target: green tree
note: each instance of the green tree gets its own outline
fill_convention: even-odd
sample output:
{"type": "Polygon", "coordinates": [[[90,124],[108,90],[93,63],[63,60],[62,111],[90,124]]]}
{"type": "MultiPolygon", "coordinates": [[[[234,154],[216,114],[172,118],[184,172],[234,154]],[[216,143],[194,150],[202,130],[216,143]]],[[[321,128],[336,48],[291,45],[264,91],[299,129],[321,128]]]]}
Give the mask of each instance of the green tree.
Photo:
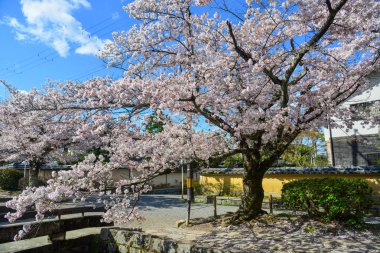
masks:
{"type": "Polygon", "coordinates": [[[149,133],[155,133],[162,132],[163,130],[163,122],[159,120],[158,116],[155,114],[153,114],[150,116],[145,128],[145,131],[149,133]]]}
{"type": "Polygon", "coordinates": [[[301,134],[293,141],[282,155],[280,160],[279,165],[296,166],[305,166],[303,167],[312,166],[321,166],[328,165],[328,162],[326,154],[326,143],[323,134],[320,132],[308,131],[301,134]]]}
{"type": "Polygon", "coordinates": [[[242,155],[240,154],[236,154],[231,156],[230,156],[226,158],[223,162],[224,167],[229,168],[234,168],[243,167],[243,162],[242,155]]]}

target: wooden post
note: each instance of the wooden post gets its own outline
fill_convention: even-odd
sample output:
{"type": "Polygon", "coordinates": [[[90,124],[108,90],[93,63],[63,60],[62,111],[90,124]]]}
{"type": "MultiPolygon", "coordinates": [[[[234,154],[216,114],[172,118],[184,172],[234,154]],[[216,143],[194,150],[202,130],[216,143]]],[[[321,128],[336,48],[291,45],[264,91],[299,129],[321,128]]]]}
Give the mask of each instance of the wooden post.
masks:
{"type": "Polygon", "coordinates": [[[273,214],[273,198],[271,194],[269,197],[269,204],[270,214],[273,214]]]}
{"type": "Polygon", "coordinates": [[[214,213],[214,218],[217,218],[217,198],[216,194],[213,198],[214,213]]]}

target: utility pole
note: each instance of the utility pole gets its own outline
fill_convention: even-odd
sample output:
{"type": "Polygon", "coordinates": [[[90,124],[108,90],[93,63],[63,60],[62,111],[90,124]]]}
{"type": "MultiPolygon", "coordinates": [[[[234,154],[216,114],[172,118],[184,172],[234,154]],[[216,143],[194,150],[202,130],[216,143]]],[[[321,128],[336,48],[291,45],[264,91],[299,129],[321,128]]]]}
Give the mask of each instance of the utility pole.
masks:
{"type": "Polygon", "coordinates": [[[188,200],[191,200],[189,201],[194,202],[194,195],[193,178],[193,171],[189,162],[187,165],[187,192],[188,200]]]}
{"type": "Polygon", "coordinates": [[[332,166],[335,166],[335,160],[334,147],[332,133],[330,122],[330,117],[329,120],[328,126],[329,130],[329,134],[330,142],[331,156],[332,166]]]}
{"type": "Polygon", "coordinates": [[[187,197],[188,207],[187,212],[188,216],[187,217],[186,223],[188,226],[190,219],[191,207],[191,203],[194,201],[194,196],[193,179],[193,172],[191,168],[191,164],[189,162],[187,165],[187,197]]]}
{"type": "Polygon", "coordinates": [[[185,179],[184,174],[184,163],[182,159],[181,162],[181,175],[182,179],[181,181],[182,185],[181,188],[182,186],[181,193],[181,198],[184,199],[184,183],[185,179]]]}

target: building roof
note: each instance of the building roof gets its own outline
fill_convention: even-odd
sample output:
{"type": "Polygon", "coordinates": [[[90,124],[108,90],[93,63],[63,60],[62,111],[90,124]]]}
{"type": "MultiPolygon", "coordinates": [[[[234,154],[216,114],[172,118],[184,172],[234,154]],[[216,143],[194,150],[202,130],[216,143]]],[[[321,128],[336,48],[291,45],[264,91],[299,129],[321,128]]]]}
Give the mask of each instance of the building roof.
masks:
{"type": "MultiPolygon", "coordinates": [[[[320,167],[276,167],[270,168],[267,172],[267,174],[380,174],[380,166],[322,166],[320,167]]],[[[200,174],[244,174],[244,168],[205,168],[200,171],[200,174]]]]}
{"type": "MultiPolygon", "coordinates": [[[[71,166],[70,165],[66,165],[48,164],[43,164],[40,169],[45,170],[70,170],[71,168],[71,166]]],[[[24,165],[21,163],[11,163],[13,164],[9,164],[2,166],[0,166],[0,169],[16,169],[18,170],[29,169],[29,165],[24,165]]]]}

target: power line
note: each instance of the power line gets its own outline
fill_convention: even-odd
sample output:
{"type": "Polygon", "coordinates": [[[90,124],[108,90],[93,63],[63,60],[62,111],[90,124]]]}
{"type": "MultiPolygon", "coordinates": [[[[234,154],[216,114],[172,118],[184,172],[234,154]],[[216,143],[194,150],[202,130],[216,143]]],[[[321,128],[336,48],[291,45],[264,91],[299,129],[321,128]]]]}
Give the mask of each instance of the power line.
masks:
{"type": "MultiPolygon", "coordinates": [[[[8,78],[17,74],[18,75],[42,65],[47,63],[52,62],[60,56],[56,55],[57,56],[49,57],[57,53],[54,51],[46,55],[43,54],[53,49],[45,49],[36,54],[23,59],[22,64],[18,63],[15,63],[1,69],[0,70],[0,74],[4,73],[3,79],[4,77],[8,78]]],[[[93,32],[92,31],[92,35],[95,35],[101,31],[113,26],[118,23],[124,20],[123,19],[119,19],[106,25],[102,27],[101,26],[111,20],[113,18],[107,18],[87,28],[86,30],[90,30],[100,26],[100,28],[93,32]]],[[[110,32],[108,31],[100,36],[102,36],[110,32]]]]}
{"type": "Polygon", "coordinates": [[[99,66],[92,68],[88,70],[85,72],[83,72],[80,74],[73,75],[68,77],[67,79],[70,80],[76,80],[80,81],[83,77],[86,77],[90,75],[106,69],[106,67],[102,66],[99,66]],[[92,72],[89,72],[90,71],[92,72]]]}

